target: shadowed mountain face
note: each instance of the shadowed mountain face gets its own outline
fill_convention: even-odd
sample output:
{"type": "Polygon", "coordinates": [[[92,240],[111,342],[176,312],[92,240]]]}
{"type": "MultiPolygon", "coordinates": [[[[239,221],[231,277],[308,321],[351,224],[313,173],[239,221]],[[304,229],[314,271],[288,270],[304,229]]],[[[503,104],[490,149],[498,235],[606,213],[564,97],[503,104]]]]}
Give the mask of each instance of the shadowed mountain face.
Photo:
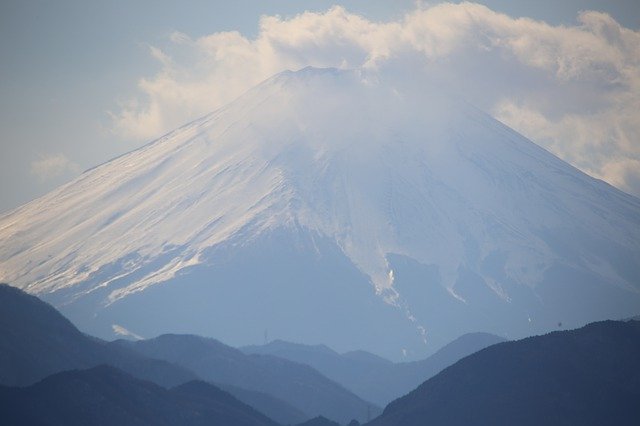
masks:
{"type": "Polygon", "coordinates": [[[357,71],[309,68],[275,75],[226,106],[147,145],[83,173],[75,181],[0,217],[0,279],[46,298],[86,331],[103,338],[114,338],[113,325],[120,324],[143,336],[173,333],[214,336],[237,347],[257,341],[265,328],[287,341],[322,342],[342,352],[361,348],[398,361],[405,353],[418,360],[457,337],[479,329],[513,339],[554,330],[559,321],[569,328],[598,320],[636,315],[640,309],[640,200],[588,176],[441,88],[436,81],[422,85],[385,75],[374,78],[357,71]]]}
{"type": "Polygon", "coordinates": [[[435,376],[407,395],[389,404],[382,415],[368,425],[374,426],[477,425],[637,425],[640,418],[640,323],[607,321],[592,324],[576,330],[555,332],[547,335],[494,345],[467,357],[435,376]]]}
{"type": "Polygon", "coordinates": [[[275,422],[212,385],[202,382],[190,382],[168,390],[152,383],[140,380],[110,366],[99,366],[86,370],[77,370],[58,373],[26,388],[0,387],[0,409],[3,425],[10,426],[28,425],[32,426],[45,425],[69,426],[73,425],[120,426],[148,425],[167,426],[171,425],[180,426],[220,425],[239,426],[277,426],[275,422]]]}
{"type": "Polygon", "coordinates": [[[378,407],[365,401],[335,382],[328,379],[317,371],[307,365],[268,355],[248,355],[212,339],[189,335],[163,335],[154,339],[132,342],[119,342],[132,348],[142,355],[163,360],[180,365],[193,371],[205,380],[217,383],[225,383],[251,390],[267,393],[286,401],[310,417],[322,415],[345,424],[353,419],[366,420],[368,415],[375,415],[380,412],[378,407]]]}
{"type": "Polygon", "coordinates": [[[323,345],[314,346],[291,343],[277,340],[261,346],[249,346],[241,348],[245,353],[271,355],[309,365],[327,377],[341,384],[364,399],[383,406],[395,399],[406,394],[423,382],[464,357],[493,344],[505,341],[505,339],[486,333],[472,333],[460,337],[442,348],[430,357],[420,361],[404,363],[394,363],[364,351],[357,351],[340,354],[323,345]]]}
{"type": "Polygon", "coordinates": [[[0,284],[0,384],[12,386],[22,386],[31,384],[51,374],[66,370],[87,368],[103,364],[113,365],[139,378],[152,381],[164,386],[174,386],[198,378],[195,374],[182,367],[161,360],[149,359],[124,348],[112,346],[83,334],[70,322],[52,307],[37,298],[5,284],[0,284]]]}

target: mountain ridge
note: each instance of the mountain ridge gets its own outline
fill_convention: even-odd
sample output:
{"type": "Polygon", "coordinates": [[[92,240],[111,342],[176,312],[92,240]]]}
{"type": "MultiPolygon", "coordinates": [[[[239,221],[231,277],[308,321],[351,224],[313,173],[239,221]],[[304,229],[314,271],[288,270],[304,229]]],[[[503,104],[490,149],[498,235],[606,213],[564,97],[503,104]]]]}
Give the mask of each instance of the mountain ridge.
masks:
{"type": "MultiPolygon", "coordinates": [[[[223,390],[282,424],[293,424],[309,418],[309,414],[297,407],[311,407],[328,417],[340,414],[349,419],[360,415],[368,404],[311,368],[282,359],[265,359],[255,362],[235,349],[214,340],[195,336],[186,336],[192,340],[205,342],[207,351],[202,359],[224,360],[218,365],[195,363],[188,366],[165,360],[160,356],[148,356],[130,348],[137,343],[126,341],[105,342],[82,333],[52,306],[14,287],[0,283],[0,386],[31,386],[53,375],[68,371],[86,370],[102,365],[109,365],[139,380],[144,380],[166,388],[173,388],[188,382],[208,379],[213,385],[223,390]],[[246,383],[267,391],[246,389],[238,385],[239,377],[246,383]],[[285,393],[287,387],[300,390],[294,395],[285,393]],[[273,394],[278,388],[285,400],[273,394]],[[340,400],[334,407],[332,403],[336,398],[340,400]]],[[[185,354],[183,336],[174,336],[177,342],[169,347],[169,352],[185,354]]],[[[372,407],[373,413],[382,411],[372,407]]]]}
{"type": "Polygon", "coordinates": [[[0,404],[3,414],[3,425],[80,425],[84,424],[103,425],[202,425],[215,423],[242,426],[258,425],[267,426],[277,426],[275,422],[212,385],[199,381],[191,381],[168,390],[153,383],[137,379],[111,366],[101,365],[85,370],[73,370],[56,373],[28,387],[16,388],[0,386],[0,404]]]}
{"type": "Polygon", "coordinates": [[[640,326],[637,322],[603,321],[589,324],[579,329],[560,331],[490,346],[463,359],[422,384],[413,391],[389,404],[382,415],[367,424],[371,426],[464,425],[540,425],[561,425],[572,424],[591,425],[608,424],[629,425],[636,424],[640,416],[637,400],[640,395],[640,377],[638,363],[640,352],[640,326]]]}
{"type": "Polygon", "coordinates": [[[383,406],[411,391],[423,382],[459,360],[486,347],[506,341],[505,339],[486,333],[471,333],[459,337],[446,345],[427,358],[418,361],[393,363],[387,360],[362,351],[355,356],[353,352],[339,354],[324,345],[304,345],[277,340],[262,346],[250,346],[239,349],[246,353],[272,355],[309,365],[331,379],[341,384],[364,399],[383,406]]]}
{"type": "Polygon", "coordinates": [[[173,335],[160,335],[153,339],[130,342],[121,342],[142,355],[174,363],[195,372],[200,377],[212,383],[222,383],[268,394],[287,402],[310,417],[321,415],[346,423],[353,419],[366,420],[366,412],[380,412],[379,408],[352,393],[335,381],[329,379],[308,365],[269,355],[247,355],[214,339],[191,335],[173,335]]]}

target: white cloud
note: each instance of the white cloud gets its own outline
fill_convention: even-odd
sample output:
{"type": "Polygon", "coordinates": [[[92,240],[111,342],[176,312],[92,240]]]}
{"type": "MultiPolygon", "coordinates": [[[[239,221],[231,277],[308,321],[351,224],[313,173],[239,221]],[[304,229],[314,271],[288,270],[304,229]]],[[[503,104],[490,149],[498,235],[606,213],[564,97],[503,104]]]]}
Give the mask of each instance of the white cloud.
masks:
{"type": "Polygon", "coordinates": [[[164,48],[150,48],[161,67],[157,75],[140,80],[141,97],[133,100],[114,116],[114,127],[127,138],[149,139],[225,104],[255,84],[284,69],[298,69],[308,65],[321,67],[362,68],[372,72],[391,69],[441,81],[509,125],[583,170],[634,194],[640,194],[640,57],[640,33],[623,27],[607,14],[590,11],[580,13],[573,26],[553,26],[529,19],[515,19],[474,3],[421,6],[397,21],[380,23],[368,20],[337,6],[323,13],[304,13],[289,19],[271,16],[261,17],[258,37],[249,39],[237,32],[221,32],[195,39],[181,33],[174,33],[164,48]]]}
{"type": "Polygon", "coordinates": [[[30,165],[30,172],[42,181],[62,176],[68,173],[76,174],[80,172],[80,166],[69,159],[63,154],[59,153],[45,156],[41,156],[36,160],[32,161],[30,165]]]}

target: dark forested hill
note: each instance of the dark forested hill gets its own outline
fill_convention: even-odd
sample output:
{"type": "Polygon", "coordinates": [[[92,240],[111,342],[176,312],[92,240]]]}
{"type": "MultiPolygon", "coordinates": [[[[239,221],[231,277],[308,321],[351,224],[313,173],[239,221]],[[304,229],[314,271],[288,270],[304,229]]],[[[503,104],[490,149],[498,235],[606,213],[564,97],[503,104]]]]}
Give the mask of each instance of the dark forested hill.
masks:
{"type": "Polygon", "coordinates": [[[579,329],[559,332],[491,346],[465,358],[424,383],[412,392],[388,405],[380,417],[371,422],[369,426],[476,425],[604,425],[640,425],[640,323],[607,321],[591,324],[579,329]]]}
{"type": "Polygon", "coordinates": [[[50,305],[20,290],[0,283],[0,384],[11,386],[22,386],[32,384],[54,373],[74,369],[83,369],[103,364],[113,365],[139,378],[152,381],[163,386],[174,386],[198,378],[195,374],[182,367],[160,360],[149,359],[125,348],[116,347],[81,333],[74,325],[50,305]]]}
{"type": "Polygon", "coordinates": [[[85,370],[73,370],[55,374],[35,384],[24,388],[12,387],[0,387],[0,409],[3,425],[10,426],[58,426],[86,425],[101,426],[127,426],[131,425],[182,426],[218,425],[239,426],[276,426],[276,423],[227,393],[208,383],[193,381],[168,390],[153,383],[137,379],[113,367],[104,365],[85,370]]]}

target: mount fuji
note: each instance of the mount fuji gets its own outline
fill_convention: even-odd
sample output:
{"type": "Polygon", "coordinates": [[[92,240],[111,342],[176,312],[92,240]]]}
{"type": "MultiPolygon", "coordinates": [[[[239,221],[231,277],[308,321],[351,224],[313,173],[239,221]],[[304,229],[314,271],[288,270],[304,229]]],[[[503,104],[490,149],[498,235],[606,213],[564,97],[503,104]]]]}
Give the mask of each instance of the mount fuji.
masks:
{"type": "Polygon", "coordinates": [[[271,77],[225,107],[180,128],[143,147],[94,168],[52,192],[0,217],[0,279],[51,302],[85,331],[107,338],[126,331],[147,337],[163,333],[199,333],[237,346],[261,342],[264,335],[304,343],[324,343],[340,351],[365,349],[393,359],[422,357],[465,332],[484,331],[515,338],[603,319],[634,316],[640,312],[640,200],[584,174],[435,83],[422,83],[350,70],[307,68],[271,77]]]}

